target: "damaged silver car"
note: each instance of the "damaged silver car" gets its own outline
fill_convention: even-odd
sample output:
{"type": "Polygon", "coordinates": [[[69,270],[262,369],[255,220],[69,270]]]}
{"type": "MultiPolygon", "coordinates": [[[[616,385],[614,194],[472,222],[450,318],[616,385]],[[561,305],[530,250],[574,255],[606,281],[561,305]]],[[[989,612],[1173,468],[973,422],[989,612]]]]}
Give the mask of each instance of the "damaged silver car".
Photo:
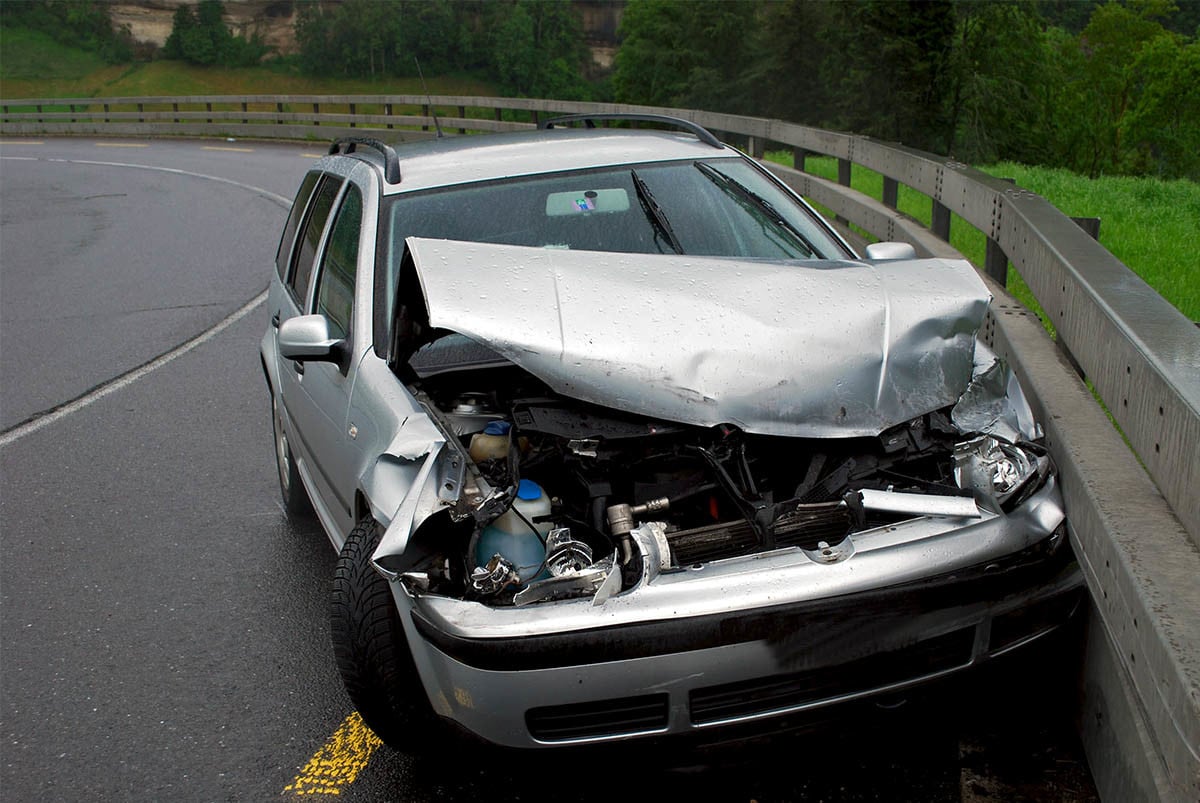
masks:
{"type": "Polygon", "coordinates": [[[682,131],[575,128],[553,121],[538,132],[442,139],[394,148],[372,140],[340,140],[304,179],[281,240],[261,358],[271,393],[279,481],[289,514],[315,513],[339,553],[332,600],[332,647],[350,698],[379,737],[400,750],[419,750],[437,728],[511,747],[538,748],[712,731],[896,691],[948,675],[1032,642],[1065,622],[1080,600],[1081,578],[1066,540],[1061,496],[1036,423],[1013,372],[978,340],[991,299],[969,263],[940,259],[888,258],[904,247],[870,248],[862,260],[818,214],[757,164],[692,123],[666,121],[682,131]]]}

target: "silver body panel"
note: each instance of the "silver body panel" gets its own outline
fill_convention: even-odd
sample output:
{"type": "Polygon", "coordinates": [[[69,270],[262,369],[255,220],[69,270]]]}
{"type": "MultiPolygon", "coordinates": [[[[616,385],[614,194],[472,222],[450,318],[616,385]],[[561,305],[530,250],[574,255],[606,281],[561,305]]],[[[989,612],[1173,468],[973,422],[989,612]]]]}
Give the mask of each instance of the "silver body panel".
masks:
{"type": "Polygon", "coordinates": [[[689,256],[645,256],[410,239],[407,244],[416,264],[433,326],[452,330],[484,343],[568,397],[665,420],[702,426],[731,423],[748,432],[789,437],[866,437],[957,401],[972,377],[975,337],[991,296],[969,263],[942,259],[862,263],[829,261],[775,263],[689,256]]]}
{"type": "Polygon", "coordinates": [[[598,138],[594,132],[557,128],[543,131],[479,136],[444,137],[404,146],[400,158],[401,184],[384,186],[385,194],[413,192],[471,182],[626,164],[685,159],[709,159],[719,156],[735,156],[739,151],[727,146],[720,149],[699,142],[692,135],[643,131],[612,132],[613,136],[598,138]]]}

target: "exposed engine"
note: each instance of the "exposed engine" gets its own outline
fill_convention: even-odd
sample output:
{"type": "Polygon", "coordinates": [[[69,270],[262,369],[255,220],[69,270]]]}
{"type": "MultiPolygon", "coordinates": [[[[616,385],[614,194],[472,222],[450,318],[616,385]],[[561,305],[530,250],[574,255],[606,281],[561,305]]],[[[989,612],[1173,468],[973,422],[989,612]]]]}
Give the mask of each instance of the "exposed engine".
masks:
{"type": "Polygon", "coordinates": [[[562,397],[522,370],[509,366],[430,376],[416,383],[417,394],[455,435],[488,487],[505,491],[499,508],[471,519],[460,513],[456,554],[440,553],[425,565],[434,590],[501,606],[583,596],[606,598],[653,573],[784,547],[799,547],[819,559],[837,560],[838,548],[850,534],[920,515],[980,516],[979,507],[1006,508],[1048,471],[1048,460],[1033,446],[1018,448],[985,435],[966,441],[947,409],[926,414],[873,438],[808,440],[748,434],[731,425],[702,428],[632,416],[562,397]]]}

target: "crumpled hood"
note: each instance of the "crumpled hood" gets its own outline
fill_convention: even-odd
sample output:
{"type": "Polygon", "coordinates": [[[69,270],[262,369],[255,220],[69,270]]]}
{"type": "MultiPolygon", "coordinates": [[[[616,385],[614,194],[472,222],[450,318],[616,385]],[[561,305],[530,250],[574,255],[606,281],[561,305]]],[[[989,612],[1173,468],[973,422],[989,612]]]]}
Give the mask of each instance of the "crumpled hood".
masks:
{"type": "Polygon", "coordinates": [[[616,409],[703,427],[729,422],[751,433],[797,437],[867,437],[958,400],[972,378],[974,343],[991,295],[966,261],[935,259],[877,262],[803,261],[772,262],[723,258],[573,251],[411,238],[407,241],[423,290],[432,326],[456,331],[490,347],[566,396],[616,409]]]}

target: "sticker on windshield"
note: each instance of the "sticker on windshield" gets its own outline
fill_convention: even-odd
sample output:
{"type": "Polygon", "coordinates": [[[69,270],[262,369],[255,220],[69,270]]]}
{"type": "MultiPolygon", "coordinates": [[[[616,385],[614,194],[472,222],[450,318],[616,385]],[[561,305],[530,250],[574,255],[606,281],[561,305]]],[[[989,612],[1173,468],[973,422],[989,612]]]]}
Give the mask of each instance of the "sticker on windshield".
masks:
{"type": "Polygon", "coordinates": [[[573,215],[601,214],[626,211],[630,207],[628,194],[624,188],[606,188],[550,193],[546,200],[546,215],[551,217],[573,215]]]}

